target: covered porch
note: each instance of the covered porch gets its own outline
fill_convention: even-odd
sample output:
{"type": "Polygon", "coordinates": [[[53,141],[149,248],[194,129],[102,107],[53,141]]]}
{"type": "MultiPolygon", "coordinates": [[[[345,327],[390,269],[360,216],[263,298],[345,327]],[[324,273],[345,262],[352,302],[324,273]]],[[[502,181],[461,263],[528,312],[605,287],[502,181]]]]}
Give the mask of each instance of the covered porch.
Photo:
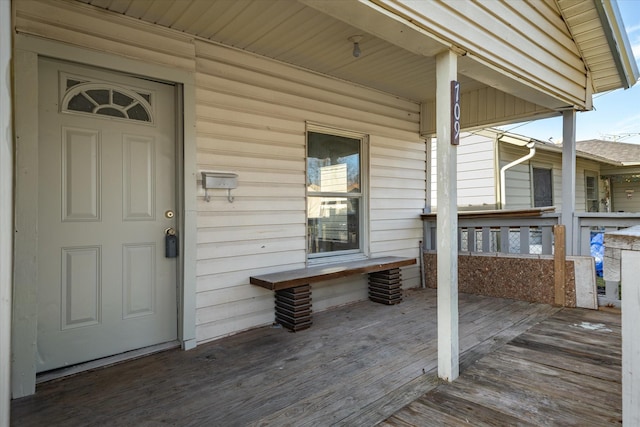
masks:
{"type": "Polygon", "coordinates": [[[169,351],[71,377],[38,385],[37,394],[12,401],[11,424],[16,426],[71,425],[359,425],[417,426],[465,423],[482,426],[496,422],[523,425],[604,425],[621,421],[621,347],[619,314],[599,311],[557,308],[547,305],[460,293],[460,344],[461,376],[454,384],[444,384],[437,379],[436,292],[431,289],[406,290],[403,303],[391,307],[365,301],[318,313],[313,328],[294,334],[279,328],[264,327],[202,345],[191,351],[169,351]]]}
{"type": "MultiPolygon", "coordinates": [[[[4,43],[0,55],[11,89],[0,92],[6,138],[2,142],[0,263],[2,268],[0,339],[0,426],[11,416],[15,424],[178,424],[325,423],[370,424],[382,421],[435,386],[438,377],[453,380],[471,364],[558,310],[549,307],[462,295],[458,308],[456,172],[456,132],[559,115],[564,116],[563,217],[571,253],[575,172],[575,114],[591,108],[592,94],[632,85],[637,74],[614,3],[587,2],[585,8],[573,8],[571,2],[468,4],[459,9],[447,2],[373,1],[192,1],[13,0],[2,5],[4,43]],[[273,294],[249,284],[252,276],[347,260],[385,256],[420,257],[421,213],[432,209],[428,179],[435,167],[438,175],[439,297],[432,290],[408,291],[407,303],[394,307],[371,307],[363,280],[334,282],[313,294],[317,321],[310,332],[294,336],[268,327],[273,318],[273,294]],[[132,164],[119,135],[101,145],[90,135],[77,153],[75,174],[64,160],[74,132],[62,133],[53,119],[76,118],[63,129],[88,129],[96,119],[95,135],[121,128],[109,118],[84,117],[66,103],[78,84],[114,91],[113,82],[126,81],[135,99],[164,92],[167,120],[175,128],[158,131],[158,139],[172,142],[164,150],[147,149],[141,163],[154,166],[140,176],[153,184],[137,186],[147,192],[149,229],[140,241],[130,242],[124,225],[137,223],[125,214],[133,187],[111,180],[132,164]],[[307,165],[312,132],[357,141],[361,165],[357,194],[347,194],[358,207],[357,227],[340,229],[357,235],[355,248],[327,255],[311,253],[307,231],[311,220],[307,165]],[[85,350],[106,342],[90,329],[110,316],[119,321],[145,318],[127,310],[121,289],[141,282],[145,288],[129,294],[148,296],[165,290],[168,303],[156,312],[165,315],[167,336],[151,340],[157,345],[178,345],[193,352],[173,351],[36,387],[37,373],[149,346],[146,330],[135,334],[124,350],[116,333],[133,329],[109,325],[109,348],[78,360],[67,343],[84,343],[68,331],[86,334],[85,350]],[[61,213],[74,192],[60,183],[68,171],[74,182],[115,184],[108,192],[96,184],[81,194],[89,212],[77,220],[61,213]],[[89,234],[61,232],[67,223],[100,224],[113,220],[93,242],[63,242],[61,237],[89,234]],[[137,272],[148,272],[146,281],[128,280],[125,258],[144,243],[147,253],[137,272]],[[214,188],[212,199],[201,179],[203,171],[238,177],[237,188],[214,188]],[[180,235],[179,251],[165,257],[167,230],[180,235]],[[79,247],[93,261],[91,270],[81,260],[65,271],[79,247]],[[124,237],[113,243],[108,260],[100,251],[115,230],[124,237]],[[55,147],[55,170],[44,173],[50,147],[55,147]],[[104,162],[96,155],[102,146],[113,149],[104,162]],[[102,289],[110,289],[112,305],[103,303],[102,289]],[[437,158],[432,158],[429,140],[437,138],[437,158]],[[46,338],[54,354],[60,359],[46,358],[46,338]],[[114,195],[115,203],[101,200],[104,193],[114,195]],[[156,287],[155,277],[167,278],[156,287]]],[[[421,275],[417,267],[403,270],[404,288],[418,287],[421,275]]],[[[155,314],[154,297],[148,297],[144,309],[155,314]]],[[[151,124],[130,124],[136,133],[151,124]]]]}

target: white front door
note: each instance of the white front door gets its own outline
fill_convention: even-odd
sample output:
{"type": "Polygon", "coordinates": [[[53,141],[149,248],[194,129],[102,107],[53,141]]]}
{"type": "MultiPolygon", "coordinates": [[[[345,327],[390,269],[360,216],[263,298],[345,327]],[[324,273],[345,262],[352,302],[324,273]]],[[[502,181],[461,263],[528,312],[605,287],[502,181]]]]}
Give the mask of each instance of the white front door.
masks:
{"type": "Polygon", "coordinates": [[[177,340],[176,258],[165,258],[165,228],[176,227],[175,160],[175,86],[51,60],[41,59],[39,65],[39,116],[38,266],[38,311],[37,368],[39,372],[100,358],[147,346],[177,340]]]}

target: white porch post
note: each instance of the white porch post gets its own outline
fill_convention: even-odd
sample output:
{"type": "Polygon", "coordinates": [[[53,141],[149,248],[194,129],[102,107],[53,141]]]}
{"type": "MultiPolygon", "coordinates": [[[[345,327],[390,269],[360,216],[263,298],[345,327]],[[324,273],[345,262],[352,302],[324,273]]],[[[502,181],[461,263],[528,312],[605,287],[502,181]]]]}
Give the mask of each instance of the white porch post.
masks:
{"type": "Polygon", "coordinates": [[[451,144],[451,95],[450,82],[457,79],[457,57],[451,50],[436,56],[436,124],[437,150],[437,283],[438,325],[438,376],[451,382],[459,376],[458,298],[458,262],[457,227],[458,223],[457,202],[457,147],[451,144]]]}
{"type": "Polygon", "coordinates": [[[10,359],[12,298],[12,279],[13,223],[12,219],[13,205],[12,191],[13,187],[13,148],[11,86],[10,74],[12,29],[11,22],[11,1],[0,1],[0,427],[9,426],[10,416],[10,359]]]}
{"type": "Polygon", "coordinates": [[[561,224],[565,226],[566,234],[566,255],[575,255],[574,240],[574,218],[576,194],[575,192],[576,178],[576,114],[575,110],[565,110],[563,114],[562,173],[562,196],[561,219],[561,224]]]}

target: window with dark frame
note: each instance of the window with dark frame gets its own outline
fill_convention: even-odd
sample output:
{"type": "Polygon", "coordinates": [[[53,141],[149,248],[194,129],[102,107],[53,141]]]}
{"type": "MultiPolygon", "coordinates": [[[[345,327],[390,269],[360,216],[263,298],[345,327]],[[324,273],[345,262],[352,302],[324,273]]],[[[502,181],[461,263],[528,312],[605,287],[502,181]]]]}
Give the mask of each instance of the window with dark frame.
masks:
{"type": "Polygon", "coordinates": [[[309,258],[362,252],[362,211],[363,207],[362,176],[361,178],[363,139],[321,132],[309,131],[307,137],[307,247],[309,258]]]}
{"type": "Polygon", "coordinates": [[[587,212],[599,212],[598,188],[597,174],[592,172],[585,172],[585,200],[586,204],[585,208],[587,212]]]}
{"type": "Polygon", "coordinates": [[[533,181],[534,203],[534,207],[542,207],[553,206],[552,169],[547,168],[533,167],[532,169],[533,181]]]}
{"type": "Polygon", "coordinates": [[[151,94],[112,85],[107,83],[86,81],[78,78],[66,77],[66,89],[62,101],[62,111],[79,114],[87,114],[98,116],[142,122],[153,124],[151,94]]]}

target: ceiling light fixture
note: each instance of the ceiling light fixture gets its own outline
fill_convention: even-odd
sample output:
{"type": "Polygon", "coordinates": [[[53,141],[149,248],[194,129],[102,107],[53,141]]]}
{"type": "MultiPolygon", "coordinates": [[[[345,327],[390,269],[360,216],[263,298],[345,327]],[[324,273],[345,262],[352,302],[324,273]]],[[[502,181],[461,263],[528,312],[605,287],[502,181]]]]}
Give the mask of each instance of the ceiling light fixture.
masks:
{"type": "Polygon", "coordinates": [[[358,58],[361,54],[361,51],[359,43],[362,39],[363,35],[356,35],[349,37],[348,40],[353,43],[353,49],[352,53],[354,57],[358,58]]]}

